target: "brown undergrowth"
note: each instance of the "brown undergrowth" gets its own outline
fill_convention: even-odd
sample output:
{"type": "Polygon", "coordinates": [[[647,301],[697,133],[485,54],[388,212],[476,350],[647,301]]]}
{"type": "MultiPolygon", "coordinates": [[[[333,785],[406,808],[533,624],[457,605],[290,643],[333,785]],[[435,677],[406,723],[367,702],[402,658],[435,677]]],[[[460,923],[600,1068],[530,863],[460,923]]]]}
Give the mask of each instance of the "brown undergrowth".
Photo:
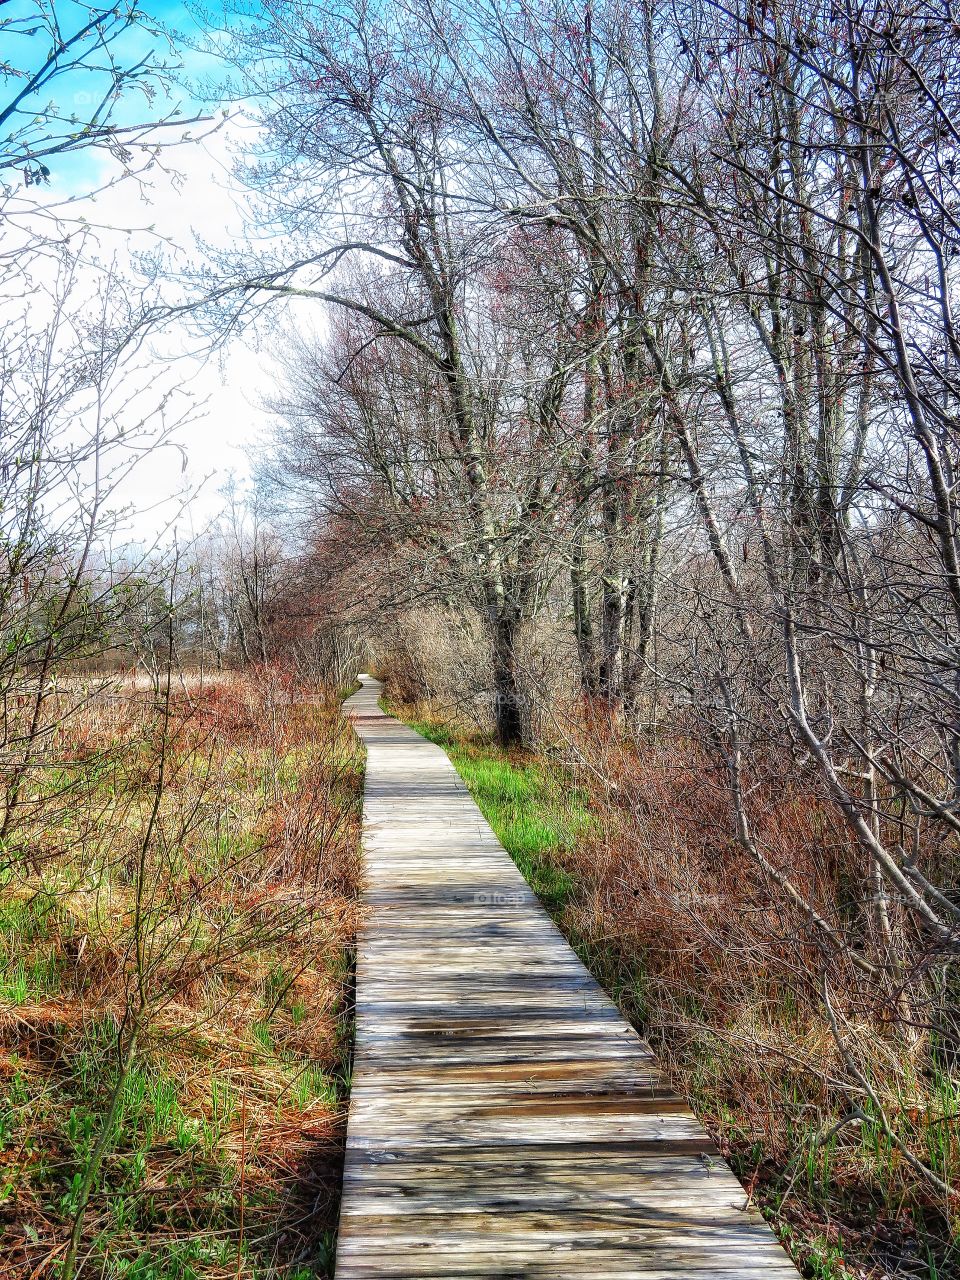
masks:
{"type": "MultiPolygon", "coordinates": [[[[933,993],[914,1006],[916,1021],[907,1025],[891,1000],[889,985],[866,980],[839,946],[832,946],[738,843],[731,829],[725,773],[696,742],[681,739],[632,751],[591,742],[593,823],[585,837],[558,855],[578,887],[564,911],[565,925],[637,1024],[643,1027],[679,1086],[686,1092],[752,1194],[761,1201],[811,1276],[948,1276],[960,1262],[951,1240],[957,1205],[938,1193],[908,1161],[911,1155],[952,1186],[960,1186],[959,1082],[954,1045],[938,1025],[933,993]]],[[[868,875],[847,829],[833,808],[780,761],[750,796],[755,838],[770,864],[792,881],[852,951],[868,937],[873,925],[853,908],[849,879],[868,875]]]]}
{"type": "Polygon", "coordinates": [[[69,1274],[127,1280],[323,1276],[332,1266],[352,1034],[352,942],[356,925],[362,757],[334,702],[298,688],[278,671],[247,676],[107,688],[75,717],[51,714],[55,729],[8,831],[0,909],[0,1274],[32,1280],[69,1274]]]}
{"type": "Polygon", "coordinates": [[[735,839],[724,769],[692,735],[632,746],[598,728],[577,727],[540,752],[502,752],[465,720],[423,705],[396,708],[414,726],[447,748],[492,825],[583,959],[645,1036],[807,1275],[822,1280],[889,1276],[944,1280],[958,1271],[956,1200],[951,1204],[910,1162],[919,1161],[937,1177],[960,1187],[960,1078],[952,1030],[941,1021],[944,1002],[933,977],[912,972],[915,1021],[907,1022],[887,982],[868,981],[843,950],[869,947],[872,922],[858,914],[851,879],[868,873],[848,831],[829,802],[786,761],[768,761],[766,777],[756,776],[750,799],[754,836],[770,867],[791,876],[840,941],[832,944],[735,839]]]}

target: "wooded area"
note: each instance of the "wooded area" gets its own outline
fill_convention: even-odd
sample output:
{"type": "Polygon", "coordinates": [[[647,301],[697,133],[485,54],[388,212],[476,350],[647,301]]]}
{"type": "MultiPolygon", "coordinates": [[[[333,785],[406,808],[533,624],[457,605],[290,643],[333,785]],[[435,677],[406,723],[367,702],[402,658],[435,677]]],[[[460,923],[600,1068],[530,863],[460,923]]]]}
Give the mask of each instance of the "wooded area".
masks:
{"type": "MultiPolygon", "coordinates": [[[[778,1007],[785,982],[828,1040],[821,1063],[839,1094],[812,1147],[877,1122],[898,1163],[949,1211],[956,1160],[954,1102],[939,1112],[950,1155],[920,1149],[906,1119],[956,1068],[957,821],[960,570],[955,464],[959,350],[956,326],[958,59],[960,29],[950,6],[906,3],[441,4],[267,7],[272,20],[243,39],[237,62],[268,101],[261,154],[247,176],[299,251],[248,280],[232,316],[287,291],[327,304],[328,335],[292,344],[268,479],[288,503],[293,494],[313,547],[301,566],[322,615],[376,636],[389,691],[412,702],[427,696],[493,728],[504,749],[563,742],[581,771],[603,771],[625,754],[631,771],[665,770],[668,789],[700,788],[714,856],[688,827],[699,885],[718,880],[728,908],[722,926],[692,894],[677,914],[759,969],[747,982],[778,1007]]],[[[697,1005],[696,968],[680,976],[697,1005]]]]}

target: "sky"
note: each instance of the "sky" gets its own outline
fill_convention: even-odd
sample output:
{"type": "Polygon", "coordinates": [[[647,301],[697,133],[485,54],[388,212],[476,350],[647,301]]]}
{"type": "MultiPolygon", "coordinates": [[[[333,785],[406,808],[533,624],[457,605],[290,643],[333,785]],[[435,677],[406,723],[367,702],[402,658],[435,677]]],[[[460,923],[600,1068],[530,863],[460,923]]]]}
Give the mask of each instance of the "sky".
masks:
{"type": "MultiPolygon", "coordinates": [[[[256,335],[232,339],[225,349],[209,354],[204,340],[182,325],[174,325],[151,340],[148,358],[156,365],[157,385],[176,385],[193,398],[192,421],[178,432],[171,443],[133,476],[127,497],[137,506],[136,531],[144,535],[165,525],[186,490],[193,494],[187,521],[198,529],[222,507],[220,492],[231,474],[243,482],[250,472],[250,452],[266,430],[270,419],[263,406],[276,381],[275,363],[270,350],[256,335]],[[170,504],[156,506],[168,494],[170,504]]],[[[230,247],[243,233],[242,195],[230,178],[232,153],[242,148],[250,125],[228,123],[205,139],[169,149],[162,169],[149,175],[149,185],[125,183],[86,203],[88,217],[121,228],[141,228],[131,234],[101,235],[103,259],[115,251],[120,262],[135,260],[137,252],[152,250],[161,239],[172,261],[198,258],[197,239],[214,246],[230,247]]]]}
{"type": "MultiPolygon", "coordinates": [[[[248,105],[242,110],[225,100],[211,121],[190,128],[194,139],[166,148],[162,162],[136,181],[126,180],[100,189],[119,173],[117,163],[101,151],[51,159],[49,184],[29,191],[33,198],[49,205],[69,198],[68,215],[97,227],[95,256],[101,264],[115,262],[123,272],[136,272],[137,255],[161,245],[173,265],[199,261],[198,239],[216,247],[230,247],[244,232],[245,195],[232,176],[233,159],[248,150],[257,130],[248,105]]],[[[179,430],[171,444],[138,468],[122,489],[122,500],[132,508],[128,534],[136,542],[168,537],[174,519],[181,537],[196,532],[223,507],[222,489],[232,475],[243,485],[250,472],[250,452],[268,429],[270,419],[262,404],[275,385],[275,365],[269,343],[254,335],[234,341],[216,356],[201,358],[198,338],[181,325],[160,334],[145,357],[154,391],[174,387],[195,399],[192,422],[179,430]],[[180,510],[186,493],[194,494],[187,511],[180,510]]],[[[184,118],[208,109],[192,96],[189,77],[218,75],[217,64],[189,47],[198,30],[184,5],[144,0],[150,15],[188,34],[174,45],[184,64],[184,83],[171,83],[166,97],[149,108],[158,115],[177,106],[184,118]]],[[[94,87],[91,77],[59,82],[60,110],[82,112],[94,87]]],[[[134,56],[153,44],[169,59],[169,49],[141,31],[123,52],[134,56]]],[[[121,105],[119,119],[144,119],[145,103],[138,99],[121,105]]],[[[58,5],[65,27],[79,7],[69,0],[58,5]]],[[[25,0],[13,0],[14,7],[26,12],[34,6],[25,0]]],[[[92,263],[88,270],[92,284],[98,271],[92,263]]],[[[178,138],[179,129],[165,136],[178,138]]]]}

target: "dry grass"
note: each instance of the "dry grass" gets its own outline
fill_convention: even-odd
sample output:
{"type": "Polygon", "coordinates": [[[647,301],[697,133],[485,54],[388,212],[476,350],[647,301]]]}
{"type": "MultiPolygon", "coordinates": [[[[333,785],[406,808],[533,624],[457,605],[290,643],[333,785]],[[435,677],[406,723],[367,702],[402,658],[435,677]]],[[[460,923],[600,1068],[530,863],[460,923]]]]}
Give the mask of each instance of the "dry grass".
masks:
{"type": "MultiPolygon", "coordinates": [[[[562,860],[578,887],[564,920],[637,1023],[641,1024],[745,1181],[766,1206],[812,1275],[948,1276],[959,1259],[950,1246],[952,1206],[911,1169],[895,1139],[943,1179],[960,1188],[960,1086],[955,1059],[933,1029],[937,1013],[933,1003],[918,1010],[927,1030],[903,1025],[879,985],[867,982],[781,893],[731,836],[723,774],[697,744],[682,740],[629,753],[618,746],[599,772],[616,786],[593,789],[593,806],[602,817],[562,860]],[[851,1059],[875,1091],[879,1111],[851,1074],[851,1059]],[[827,981],[838,1038],[822,997],[827,981]],[[895,1140],[885,1130],[880,1110],[893,1126],[895,1140]]],[[[755,832],[767,856],[786,872],[842,938],[861,941],[872,926],[853,909],[848,879],[857,874],[857,853],[835,811],[780,764],[778,786],[758,787],[752,799],[755,832]]]]}
{"type": "Polygon", "coordinates": [[[308,699],[275,672],[202,684],[106,691],[57,727],[36,769],[10,839],[0,907],[0,1270],[5,1277],[59,1275],[72,1225],[80,1217],[77,1275],[138,1279],[323,1275],[331,1264],[349,1069],[352,940],[356,924],[361,756],[331,703],[308,699]],[[84,1175],[94,1168],[87,1205],[82,1205],[84,1175]]]}

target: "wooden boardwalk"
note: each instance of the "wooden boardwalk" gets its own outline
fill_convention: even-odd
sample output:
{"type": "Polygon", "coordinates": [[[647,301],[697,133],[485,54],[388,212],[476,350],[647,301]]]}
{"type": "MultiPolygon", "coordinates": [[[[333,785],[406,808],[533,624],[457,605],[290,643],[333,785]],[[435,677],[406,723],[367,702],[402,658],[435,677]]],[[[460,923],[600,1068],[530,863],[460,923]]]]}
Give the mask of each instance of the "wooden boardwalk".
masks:
{"type": "Polygon", "coordinates": [[[366,923],[358,945],[356,1046],[336,1271],[337,1280],[379,1277],[523,1280],[780,1277],[795,1280],[798,1274],[686,1105],[665,1086],[649,1048],[627,1024],[563,939],[490,829],[445,753],[378,709],[379,683],[363,675],[362,689],[345,704],[368,751],[364,819],[366,923]]]}

